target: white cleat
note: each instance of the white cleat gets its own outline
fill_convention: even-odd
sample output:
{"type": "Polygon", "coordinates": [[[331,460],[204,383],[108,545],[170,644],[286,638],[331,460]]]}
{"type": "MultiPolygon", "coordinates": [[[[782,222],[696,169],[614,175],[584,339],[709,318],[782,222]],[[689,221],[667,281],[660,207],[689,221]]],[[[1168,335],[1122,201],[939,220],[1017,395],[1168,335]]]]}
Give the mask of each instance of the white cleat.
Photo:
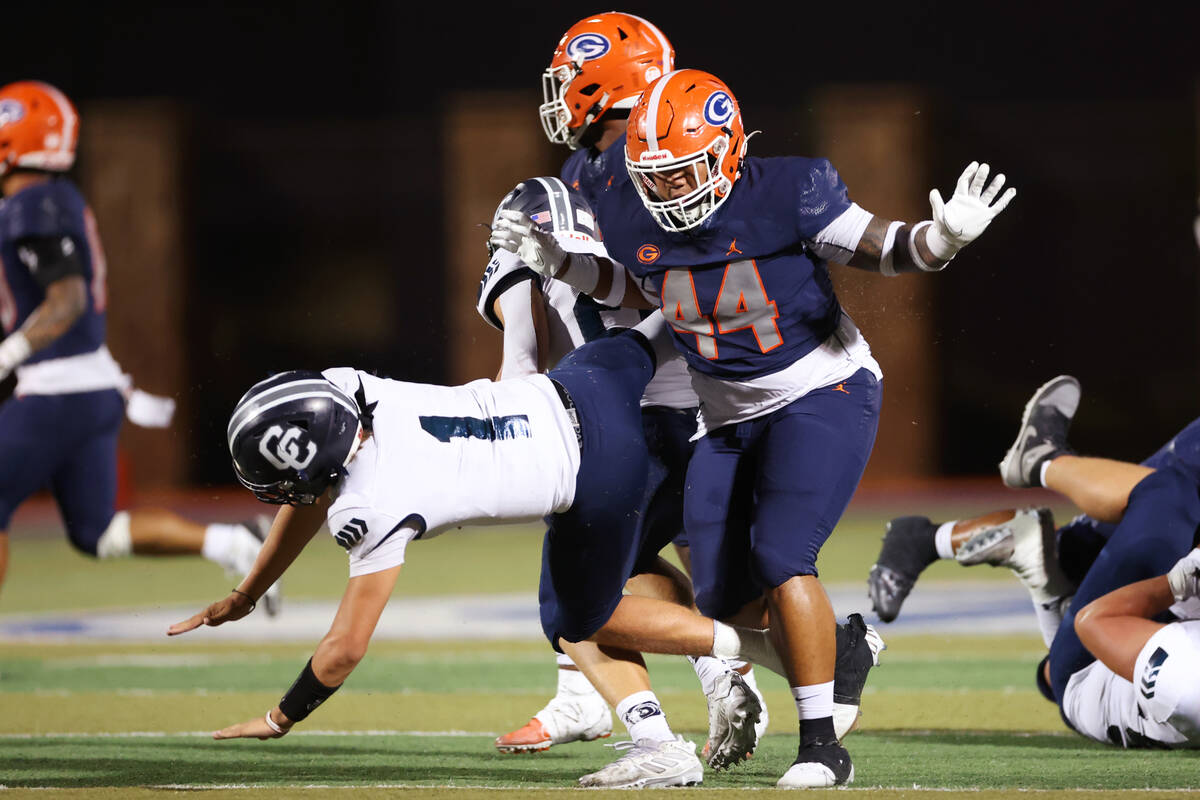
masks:
{"type": "Polygon", "coordinates": [[[542,752],[556,745],[609,737],[612,731],[612,717],[609,707],[598,692],[593,691],[586,694],[559,693],[524,726],[499,737],[494,742],[496,749],[503,753],[542,752]]]}
{"type": "Polygon", "coordinates": [[[1042,605],[1071,593],[1073,588],[1059,566],[1055,546],[1055,529],[1051,512],[1045,508],[1025,508],[1017,511],[1010,521],[980,529],[958,548],[954,558],[964,565],[986,564],[1010,567],[1035,600],[1042,605]]]}
{"type": "Polygon", "coordinates": [[[761,719],[763,706],[757,691],[751,688],[743,676],[731,669],[718,678],[712,692],[707,696],[709,717],[709,738],[703,751],[710,767],[719,770],[724,770],[744,760],[754,752],[758,738],[757,726],[761,719]]]}
{"type": "Polygon", "coordinates": [[[647,739],[640,742],[617,742],[613,748],[628,751],[616,761],[595,772],[581,777],[578,782],[582,787],[622,789],[680,786],[691,786],[701,783],[703,778],[703,765],[695,753],[695,745],[678,735],[674,741],[656,742],[647,739]]]}
{"type": "MultiPolygon", "coordinates": [[[[265,515],[258,515],[254,519],[234,524],[239,533],[232,542],[229,553],[221,563],[230,577],[239,580],[249,573],[267,536],[273,521],[272,517],[265,515]]],[[[281,611],[281,586],[278,580],[259,599],[268,615],[275,616],[281,611]]]]}

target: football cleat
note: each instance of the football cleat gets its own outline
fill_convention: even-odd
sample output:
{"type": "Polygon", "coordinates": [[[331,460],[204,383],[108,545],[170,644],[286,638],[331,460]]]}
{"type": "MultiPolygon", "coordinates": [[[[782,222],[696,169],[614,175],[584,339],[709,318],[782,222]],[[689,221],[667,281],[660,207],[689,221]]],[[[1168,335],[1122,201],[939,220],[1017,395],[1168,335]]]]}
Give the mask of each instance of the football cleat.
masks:
{"type": "Polygon", "coordinates": [[[1081,389],[1078,380],[1068,375],[1060,375],[1038,388],[1025,406],[1018,436],[998,466],[1005,485],[1015,489],[1041,486],[1039,470],[1042,464],[1049,459],[1072,452],[1066,441],[1068,430],[1081,398],[1081,389]]]}
{"type": "Polygon", "coordinates": [[[924,516],[907,516],[893,519],[887,523],[880,553],[868,576],[868,594],[876,613],[882,622],[891,622],[897,617],[903,603],[923,570],[939,558],[934,542],[937,526],[924,516]]]}
{"type": "Polygon", "coordinates": [[[1031,593],[1035,602],[1043,604],[1073,592],[1073,587],[1060,568],[1056,555],[1055,542],[1056,534],[1051,510],[1045,508],[1029,508],[1016,511],[1012,519],[1004,523],[983,527],[958,547],[954,558],[964,565],[986,564],[1009,567],[1031,593]]]}
{"type": "Polygon", "coordinates": [[[854,776],[854,769],[848,752],[838,741],[831,739],[819,739],[807,746],[800,746],[796,760],[776,784],[778,788],[790,789],[803,788],[824,788],[852,783],[854,776]]]}
{"type": "Polygon", "coordinates": [[[709,766],[717,770],[724,770],[746,759],[753,753],[757,743],[757,726],[762,714],[762,705],[759,694],[735,670],[730,670],[717,679],[713,691],[707,695],[709,718],[709,738],[703,751],[709,766]]]}
{"type": "Polygon", "coordinates": [[[866,624],[861,614],[854,613],[849,615],[845,624],[838,625],[836,630],[837,650],[834,683],[834,705],[833,718],[836,737],[840,740],[857,727],[861,713],[861,695],[871,668],[879,665],[879,654],[886,649],[886,644],[873,626],[866,624]]]}
{"type": "Polygon", "coordinates": [[[636,743],[627,741],[611,745],[615,749],[628,751],[616,761],[595,772],[583,776],[578,780],[581,787],[621,789],[680,786],[691,786],[701,783],[703,778],[703,765],[695,753],[695,744],[677,735],[675,740],[660,742],[645,740],[636,743]]]}
{"type": "Polygon", "coordinates": [[[556,745],[579,741],[590,741],[611,736],[612,720],[609,708],[599,693],[593,691],[588,694],[558,694],[523,727],[500,736],[494,742],[496,749],[503,753],[513,754],[545,751],[556,745]]]}

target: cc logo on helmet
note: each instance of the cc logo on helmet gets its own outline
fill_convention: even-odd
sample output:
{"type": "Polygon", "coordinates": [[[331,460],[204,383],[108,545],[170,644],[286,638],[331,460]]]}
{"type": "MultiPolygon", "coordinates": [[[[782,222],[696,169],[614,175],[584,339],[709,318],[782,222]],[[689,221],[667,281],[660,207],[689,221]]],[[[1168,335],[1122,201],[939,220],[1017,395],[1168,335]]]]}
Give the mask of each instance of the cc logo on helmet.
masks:
{"type": "Polygon", "coordinates": [[[709,124],[717,126],[723,125],[731,119],[736,111],[733,100],[729,94],[723,91],[718,91],[711,94],[704,105],[703,116],[709,124]]]}
{"type": "Polygon", "coordinates": [[[25,108],[21,103],[13,99],[0,100],[0,127],[19,121],[25,116],[25,108]]]}
{"type": "Polygon", "coordinates": [[[260,440],[258,449],[261,455],[279,470],[291,468],[299,471],[309,465],[317,453],[317,446],[308,437],[307,431],[295,426],[289,426],[286,431],[279,425],[273,425],[264,434],[260,440]]]}
{"type": "Polygon", "coordinates": [[[644,244],[638,250],[636,254],[639,262],[646,264],[652,263],[660,257],[661,253],[660,249],[656,245],[650,244],[644,244]]]}
{"type": "Polygon", "coordinates": [[[584,33],[573,38],[567,45],[566,52],[569,59],[574,62],[590,61],[601,57],[612,49],[609,40],[602,35],[595,33],[584,33]]]}

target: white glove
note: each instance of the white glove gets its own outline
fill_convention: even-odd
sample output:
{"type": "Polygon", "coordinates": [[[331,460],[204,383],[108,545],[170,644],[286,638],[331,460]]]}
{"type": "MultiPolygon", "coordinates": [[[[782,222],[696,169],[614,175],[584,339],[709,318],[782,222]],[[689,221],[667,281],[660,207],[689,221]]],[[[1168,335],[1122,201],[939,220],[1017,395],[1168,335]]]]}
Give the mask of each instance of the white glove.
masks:
{"type": "Polygon", "coordinates": [[[499,212],[489,240],[492,245],[515,254],[529,267],[539,274],[554,277],[561,271],[567,255],[553,235],[540,229],[529,216],[519,211],[504,209],[499,212]]]}
{"type": "Polygon", "coordinates": [[[1200,548],[1192,550],[1184,557],[1177,562],[1167,574],[1169,586],[1176,601],[1181,602],[1190,597],[1200,597],[1200,548]]]}
{"type": "Polygon", "coordinates": [[[4,380],[15,368],[28,359],[32,352],[32,348],[23,331],[17,331],[2,341],[0,341],[0,381],[4,380]]]}
{"type": "Polygon", "coordinates": [[[972,161],[958,179],[954,194],[948,203],[944,203],[939,191],[935,189],[930,192],[933,221],[926,234],[926,243],[930,251],[937,259],[946,261],[952,258],[958,251],[977,238],[997,215],[1007,206],[1017,191],[1011,187],[996,199],[1005,182],[1005,175],[999,174],[984,188],[990,170],[989,165],[972,161]]]}

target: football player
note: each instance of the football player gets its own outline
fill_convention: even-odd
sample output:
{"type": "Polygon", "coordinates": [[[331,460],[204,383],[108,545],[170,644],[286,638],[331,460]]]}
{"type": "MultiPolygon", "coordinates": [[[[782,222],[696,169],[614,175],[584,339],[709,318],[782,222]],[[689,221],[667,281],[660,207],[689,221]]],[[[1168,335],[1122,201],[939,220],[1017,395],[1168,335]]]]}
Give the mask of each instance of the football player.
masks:
{"type": "MultiPolygon", "coordinates": [[[[603,307],[563,282],[537,275],[509,251],[495,249],[481,283],[477,310],[488,322],[504,332],[504,357],[500,378],[534,374],[545,364],[554,364],[581,343],[636,325],[647,312],[603,307]]],[[[642,399],[642,418],[650,465],[636,564],[626,590],[694,607],[689,580],[657,555],[664,545],[678,535],[681,526],[683,485],[690,434],[695,426],[694,395],[679,384],[686,376],[676,355],[652,378],[642,399]]],[[[559,668],[559,689],[554,699],[523,729],[498,738],[496,747],[508,752],[545,749],[552,744],[607,735],[612,726],[604,697],[596,696],[587,679],[604,680],[593,669],[605,661],[591,644],[563,646],[576,660],[559,668]]],[[[590,208],[578,193],[552,176],[525,180],[504,198],[497,210],[517,210],[528,215],[569,249],[603,255],[590,208]]],[[[851,730],[859,718],[862,683],[884,645],[878,634],[857,616],[838,627],[839,666],[836,675],[835,729],[839,737],[851,730]],[[870,658],[859,657],[860,650],[870,650],[870,658]]],[[[711,737],[703,752],[718,767],[728,766],[722,759],[712,757],[728,708],[737,706],[746,688],[718,658],[691,658],[709,703],[711,737]]],[[[615,706],[623,706],[620,686],[605,686],[604,692],[615,706]]],[[[755,739],[766,729],[760,718],[755,739]]]]}
{"type": "Polygon", "coordinates": [[[836,619],[815,569],[816,557],[852,495],[874,444],[883,376],[860,332],[839,305],[827,272],[829,259],[885,274],[939,270],[985,229],[1016,194],[984,164],[969,164],[948,203],[931,191],[932,218],[915,225],[880,218],[853,203],[835,168],[824,158],[747,158],[747,137],[735,97],[722,80],[696,69],[667,72],[645,89],[630,114],[624,154],[629,178],[593,198],[612,260],[567,253],[523,215],[503,211],[493,238],[533,269],[569,283],[606,305],[661,307],[688,362],[701,406],[696,447],[689,466],[684,510],[697,604],[703,613],[718,619],[770,620],[801,720],[798,757],[777,784],[788,789],[848,784],[854,773],[849,755],[835,735],[832,718],[836,619]]]}
{"type": "MultiPolygon", "coordinates": [[[[45,82],[21,81],[0,88],[0,319],[6,337],[0,343],[0,381],[16,370],[16,390],[0,407],[0,584],[8,565],[8,528],[13,512],[27,498],[44,487],[52,490],[72,546],[90,556],[104,558],[137,555],[202,555],[241,577],[254,561],[266,531],[266,518],[246,523],[201,525],[162,508],[115,509],[117,436],[124,417],[146,425],[166,425],[174,403],[135,390],[105,345],[106,266],[93,214],[67,173],[74,163],[80,121],[75,108],[63,93],[45,82]]],[[[263,603],[271,614],[278,609],[279,589],[273,586],[263,603]]]]}
{"type": "MultiPolygon", "coordinates": [[[[634,564],[647,462],[639,402],[659,360],[674,354],[660,315],[653,315],[635,328],[581,345],[550,371],[501,381],[479,380],[455,388],[387,380],[349,368],[282,373],[253,386],[234,408],[227,431],[237,479],[265,501],[283,504],[253,570],[230,595],[168,630],[171,635],[242,618],[295,558],[323,523],[349,554],[350,579],[332,627],[292,687],[268,714],[218,731],[214,738],[281,736],[334,692],[359,662],[398,577],[407,544],[464,526],[547,520],[539,598],[543,630],[554,647],[591,640],[607,654],[613,681],[643,682],[643,691],[627,696],[618,712],[631,728],[629,751],[600,778],[584,775],[580,784],[629,787],[685,785],[701,782],[704,769],[691,744],[672,733],[647,682],[639,651],[772,662],[775,656],[766,631],[735,628],[704,617],[682,604],[622,593],[634,564]]],[[[753,693],[745,693],[743,704],[729,713],[716,748],[730,760],[745,756],[759,708],[753,693]]]]}
{"type": "MultiPolygon", "coordinates": [[[[605,154],[621,156],[628,114],[644,87],[674,67],[674,50],[664,33],[647,19],[616,11],[591,15],[573,24],[560,39],[542,77],[544,101],[538,111],[548,141],[572,149],[560,172],[562,180],[588,197],[608,187],[605,154]]],[[[698,403],[681,356],[661,366],[643,398],[643,418],[652,467],[647,492],[651,531],[645,562],[630,589],[693,603],[690,579],[656,554],[669,538],[686,570],[690,560],[682,520],[682,495],[687,462],[690,457],[698,403]]],[[[553,365],[566,350],[601,333],[621,313],[627,321],[632,313],[603,308],[563,284],[549,280],[539,294],[532,283],[512,288],[510,296],[530,292],[547,300],[545,308],[519,300],[507,311],[518,330],[505,327],[504,375],[521,374],[553,365]],[[543,319],[549,335],[559,338],[538,350],[533,331],[544,340],[543,319]]],[[[611,724],[603,698],[577,670],[570,656],[558,655],[558,692],[525,726],[496,738],[496,747],[503,752],[542,751],[556,744],[604,736],[611,724]]],[[[725,666],[705,659],[692,663],[709,697],[725,666]]],[[[733,663],[764,707],[756,727],[761,737],[770,720],[750,664],[733,663]]]]}
{"type": "Polygon", "coordinates": [[[1001,477],[1010,488],[1045,487],[1064,495],[1085,513],[1055,532],[1049,509],[1019,509],[994,512],[978,518],[935,524],[920,516],[891,521],[878,562],[872,569],[868,586],[883,619],[894,620],[920,572],[937,558],[953,558],[966,565],[985,563],[1011,567],[1030,592],[1049,653],[1037,666],[1036,680],[1045,697],[1058,704],[1069,727],[1090,738],[1124,747],[1200,747],[1200,698],[1196,694],[1196,622],[1162,623],[1200,618],[1194,578],[1200,529],[1200,420],[1194,421],[1146,461],[1136,464],[1075,454],[1066,437],[1081,396],[1079,381],[1065,374],[1046,383],[1033,394],[1025,409],[1016,440],[1001,463],[1001,477]]]}

